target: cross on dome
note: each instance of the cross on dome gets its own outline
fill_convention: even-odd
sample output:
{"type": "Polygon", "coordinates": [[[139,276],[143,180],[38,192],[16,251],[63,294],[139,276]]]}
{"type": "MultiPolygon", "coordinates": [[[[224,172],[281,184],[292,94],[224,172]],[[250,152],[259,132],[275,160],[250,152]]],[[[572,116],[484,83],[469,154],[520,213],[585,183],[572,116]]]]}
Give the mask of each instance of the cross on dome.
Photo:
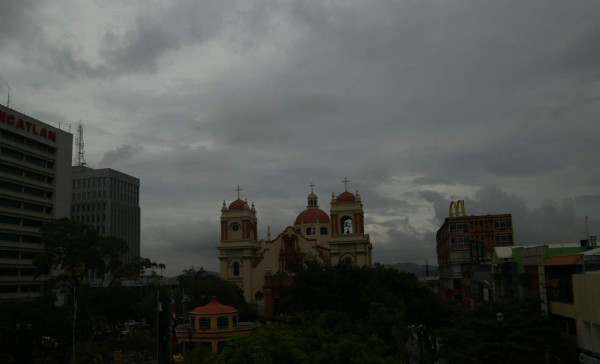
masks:
{"type": "Polygon", "coordinates": [[[345,184],[345,192],[347,192],[347,186],[348,182],[350,182],[346,176],[342,182],[345,184]]]}
{"type": "Polygon", "coordinates": [[[237,198],[240,199],[240,191],[244,189],[240,188],[239,184],[235,190],[236,192],[237,190],[237,198]]]}

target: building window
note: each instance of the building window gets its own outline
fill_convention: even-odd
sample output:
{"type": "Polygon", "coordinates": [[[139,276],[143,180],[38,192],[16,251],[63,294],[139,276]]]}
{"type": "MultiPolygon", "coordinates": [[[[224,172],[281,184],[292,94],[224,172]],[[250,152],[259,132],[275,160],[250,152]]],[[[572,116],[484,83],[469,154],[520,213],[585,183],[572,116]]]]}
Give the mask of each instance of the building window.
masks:
{"type": "Polygon", "coordinates": [[[233,263],[233,276],[237,276],[236,277],[240,275],[240,265],[237,261],[233,263]]]}
{"type": "Polygon", "coordinates": [[[240,229],[240,225],[237,223],[233,223],[231,226],[232,231],[238,231],[240,229]]]}
{"type": "Polygon", "coordinates": [[[495,229],[501,229],[499,230],[506,229],[510,229],[511,227],[511,221],[509,220],[496,220],[498,221],[494,221],[494,225],[495,229]]]}
{"type": "Polygon", "coordinates": [[[210,318],[202,317],[199,320],[199,326],[200,330],[210,330],[210,318]]]}
{"type": "Polygon", "coordinates": [[[229,320],[227,316],[219,316],[217,319],[217,329],[227,329],[229,324],[229,320]]]}
{"type": "Polygon", "coordinates": [[[320,230],[320,234],[322,235],[326,235],[328,234],[328,230],[327,227],[321,227],[320,230]]]}
{"type": "Polygon", "coordinates": [[[315,228],[309,227],[306,230],[306,235],[313,235],[314,229],[315,228]]]}

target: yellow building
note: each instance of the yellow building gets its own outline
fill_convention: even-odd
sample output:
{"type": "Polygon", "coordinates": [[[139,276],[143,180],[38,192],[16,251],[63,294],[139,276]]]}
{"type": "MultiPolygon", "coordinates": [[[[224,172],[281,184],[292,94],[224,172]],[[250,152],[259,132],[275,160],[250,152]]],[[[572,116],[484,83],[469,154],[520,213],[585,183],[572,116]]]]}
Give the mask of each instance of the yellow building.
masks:
{"type": "Polygon", "coordinates": [[[211,300],[207,305],[195,308],[190,314],[190,324],[186,327],[182,326],[178,326],[176,332],[177,338],[179,342],[207,343],[211,345],[211,349],[213,353],[219,352],[219,344],[235,336],[249,333],[252,329],[252,327],[239,324],[237,311],[234,307],[221,304],[214,296],[211,300]]]}
{"type": "Polygon", "coordinates": [[[259,314],[268,319],[278,315],[278,286],[292,284],[293,278],[290,274],[290,264],[299,258],[310,257],[326,265],[351,264],[370,267],[372,246],[368,235],[364,231],[364,213],[360,194],[345,191],[338,195],[332,194],[329,215],[319,208],[317,195],[311,190],[306,208],[298,214],[294,222],[274,238],[258,239],[257,232],[257,212],[253,202],[251,205],[239,198],[228,205],[224,200],[221,211],[221,239],[219,248],[220,272],[222,278],[238,285],[243,290],[246,301],[256,305],[259,314]]]}

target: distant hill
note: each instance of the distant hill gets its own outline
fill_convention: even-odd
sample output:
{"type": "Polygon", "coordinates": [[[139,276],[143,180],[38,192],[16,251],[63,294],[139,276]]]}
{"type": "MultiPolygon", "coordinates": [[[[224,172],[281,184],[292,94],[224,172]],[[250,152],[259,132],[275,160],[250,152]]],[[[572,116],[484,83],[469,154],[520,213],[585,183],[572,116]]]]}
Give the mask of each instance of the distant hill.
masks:
{"type": "MultiPolygon", "coordinates": [[[[419,265],[415,263],[411,262],[406,262],[404,263],[387,264],[384,266],[390,267],[397,270],[413,274],[419,277],[426,277],[426,269],[427,271],[426,265],[419,265]]],[[[438,276],[438,266],[429,265],[429,276],[438,276]]]]}

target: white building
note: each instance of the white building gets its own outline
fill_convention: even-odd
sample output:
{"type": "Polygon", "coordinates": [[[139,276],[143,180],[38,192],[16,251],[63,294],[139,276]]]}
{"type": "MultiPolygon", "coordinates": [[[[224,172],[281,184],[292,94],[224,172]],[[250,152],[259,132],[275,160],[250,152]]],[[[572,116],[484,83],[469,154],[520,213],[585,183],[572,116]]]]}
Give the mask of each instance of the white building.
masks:
{"type": "Polygon", "coordinates": [[[0,299],[15,299],[39,296],[45,277],[34,278],[35,268],[32,263],[34,257],[43,250],[39,230],[44,221],[54,218],[69,217],[71,200],[70,172],[73,135],[58,129],[0,104],[0,299]]]}

